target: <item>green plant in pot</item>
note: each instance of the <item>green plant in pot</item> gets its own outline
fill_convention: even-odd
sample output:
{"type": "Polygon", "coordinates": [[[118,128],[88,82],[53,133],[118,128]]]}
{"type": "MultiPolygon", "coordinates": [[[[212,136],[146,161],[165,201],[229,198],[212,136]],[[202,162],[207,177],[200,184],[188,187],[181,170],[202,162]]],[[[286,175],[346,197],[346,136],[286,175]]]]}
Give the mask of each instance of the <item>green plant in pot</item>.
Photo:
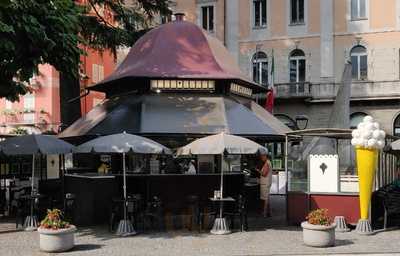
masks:
{"type": "Polygon", "coordinates": [[[328,209],[317,209],[310,212],[307,216],[305,221],[301,223],[303,230],[303,240],[306,245],[314,247],[325,247],[334,246],[335,242],[335,230],[336,224],[333,223],[332,220],[328,214],[328,209]]]}
{"type": "Polygon", "coordinates": [[[38,229],[40,242],[40,250],[48,252],[61,252],[69,250],[74,247],[74,234],[76,230],[75,226],[63,220],[63,215],[60,209],[48,209],[45,218],[41,221],[40,226],[38,229]]]}

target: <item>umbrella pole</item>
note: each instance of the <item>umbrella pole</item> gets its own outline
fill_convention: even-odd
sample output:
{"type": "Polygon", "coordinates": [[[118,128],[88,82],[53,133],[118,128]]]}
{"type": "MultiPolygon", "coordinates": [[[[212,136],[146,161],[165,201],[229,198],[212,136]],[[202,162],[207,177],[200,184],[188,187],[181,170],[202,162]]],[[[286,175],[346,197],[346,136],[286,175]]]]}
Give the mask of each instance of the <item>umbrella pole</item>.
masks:
{"type": "Polygon", "coordinates": [[[123,182],[124,204],[124,220],[127,220],[127,205],[126,198],[127,200],[126,185],[126,168],[125,157],[125,153],[122,153],[123,161],[123,182]]]}
{"type": "Polygon", "coordinates": [[[122,153],[123,171],[123,183],[124,211],[124,219],[119,222],[118,228],[116,232],[117,235],[122,236],[127,236],[133,235],[137,234],[132,224],[127,218],[127,200],[126,181],[126,169],[125,156],[125,152],[122,153]]]}
{"type": "Polygon", "coordinates": [[[35,154],[33,154],[32,157],[32,170],[31,185],[31,195],[34,195],[34,180],[35,164],[35,154]]]}
{"type": "Polygon", "coordinates": [[[34,189],[34,182],[35,162],[35,154],[33,154],[32,157],[32,174],[31,189],[31,193],[30,204],[31,202],[30,209],[30,216],[27,216],[24,222],[24,226],[26,231],[35,231],[38,225],[36,216],[34,216],[34,194],[35,196],[34,189]]]}
{"type": "Polygon", "coordinates": [[[221,198],[223,198],[223,166],[224,156],[222,153],[221,158],[221,177],[220,188],[221,198]]]}

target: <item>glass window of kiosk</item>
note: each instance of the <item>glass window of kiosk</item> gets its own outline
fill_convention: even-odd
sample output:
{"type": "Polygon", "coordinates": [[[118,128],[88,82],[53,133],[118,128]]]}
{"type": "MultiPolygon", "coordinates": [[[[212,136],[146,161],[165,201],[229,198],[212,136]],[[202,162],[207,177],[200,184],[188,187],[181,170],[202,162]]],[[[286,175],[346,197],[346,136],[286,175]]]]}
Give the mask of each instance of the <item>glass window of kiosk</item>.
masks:
{"type": "Polygon", "coordinates": [[[306,192],[308,189],[308,182],[307,161],[307,157],[303,157],[303,151],[304,143],[301,141],[295,141],[293,142],[289,142],[288,149],[288,158],[287,162],[288,162],[287,166],[288,172],[288,190],[293,191],[306,192]]]}

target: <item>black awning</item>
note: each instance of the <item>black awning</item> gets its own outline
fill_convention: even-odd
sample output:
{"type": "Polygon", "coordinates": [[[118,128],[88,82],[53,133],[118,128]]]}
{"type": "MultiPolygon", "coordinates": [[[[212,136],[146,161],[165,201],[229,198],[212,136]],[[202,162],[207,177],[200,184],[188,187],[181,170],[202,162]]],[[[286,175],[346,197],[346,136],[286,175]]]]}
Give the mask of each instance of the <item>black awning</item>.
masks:
{"type": "Polygon", "coordinates": [[[60,137],[72,137],[90,135],[105,135],[119,133],[124,131],[128,133],[150,135],[154,134],[161,135],[197,134],[202,135],[215,134],[221,132],[244,136],[251,136],[270,137],[283,136],[289,129],[271,115],[268,119],[260,117],[259,112],[266,110],[258,109],[257,114],[250,109],[233,98],[226,96],[205,95],[159,94],[152,95],[133,95],[113,98],[96,107],[83,117],[78,120],[60,134],[60,137]]]}

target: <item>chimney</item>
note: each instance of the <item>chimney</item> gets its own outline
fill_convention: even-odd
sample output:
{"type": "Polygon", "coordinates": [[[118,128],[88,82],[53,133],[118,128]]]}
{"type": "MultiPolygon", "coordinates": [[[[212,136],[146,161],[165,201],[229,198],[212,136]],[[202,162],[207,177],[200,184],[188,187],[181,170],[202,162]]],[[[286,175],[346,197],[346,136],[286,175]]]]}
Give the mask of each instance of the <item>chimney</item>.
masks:
{"type": "Polygon", "coordinates": [[[183,13],[176,13],[174,14],[176,19],[174,20],[179,21],[183,21],[184,19],[185,14],[183,13]]]}

